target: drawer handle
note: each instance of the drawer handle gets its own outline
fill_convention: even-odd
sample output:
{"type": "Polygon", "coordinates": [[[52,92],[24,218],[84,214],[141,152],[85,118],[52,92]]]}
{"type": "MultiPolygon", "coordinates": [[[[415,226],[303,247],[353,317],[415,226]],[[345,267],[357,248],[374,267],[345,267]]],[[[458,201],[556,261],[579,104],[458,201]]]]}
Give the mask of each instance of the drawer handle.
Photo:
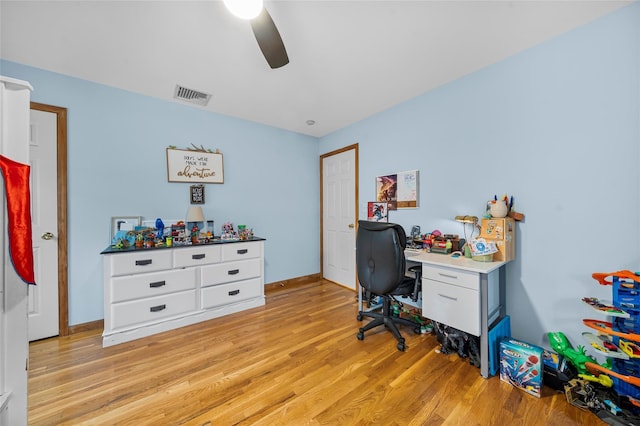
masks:
{"type": "Polygon", "coordinates": [[[194,254],[193,256],[192,254],[192,259],[196,260],[203,259],[205,258],[205,254],[194,254]]]}
{"type": "Polygon", "coordinates": [[[439,293],[438,292],[438,296],[454,301],[456,301],[458,300],[457,297],[454,297],[446,295],[439,293]]]}
{"type": "Polygon", "coordinates": [[[246,254],[248,253],[248,249],[239,249],[238,251],[237,249],[237,254],[246,254]]]}
{"type": "Polygon", "coordinates": [[[237,290],[229,291],[228,294],[230,296],[234,296],[239,294],[240,292],[240,291],[238,288],[237,290]]]}
{"type": "Polygon", "coordinates": [[[235,270],[230,270],[228,271],[228,275],[235,275],[239,273],[239,269],[233,269],[235,270]]]}
{"type": "Polygon", "coordinates": [[[156,288],[161,287],[167,284],[166,283],[165,281],[159,281],[157,282],[153,282],[149,284],[150,288],[156,288]]]}
{"type": "Polygon", "coordinates": [[[163,310],[166,309],[166,304],[161,304],[163,305],[154,306],[150,308],[150,312],[158,312],[163,310]]]}
{"type": "Polygon", "coordinates": [[[135,263],[136,266],[141,266],[148,265],[152,264],[152,259],[146,259],[142,260],[136,260],[135,263]]]}
{"type": "Polygon", "coordinates": [[[439,273],[440,276],[453,279],[458,279],[458,277],[454,275],[445,274],[443,273],[439,273]]]}

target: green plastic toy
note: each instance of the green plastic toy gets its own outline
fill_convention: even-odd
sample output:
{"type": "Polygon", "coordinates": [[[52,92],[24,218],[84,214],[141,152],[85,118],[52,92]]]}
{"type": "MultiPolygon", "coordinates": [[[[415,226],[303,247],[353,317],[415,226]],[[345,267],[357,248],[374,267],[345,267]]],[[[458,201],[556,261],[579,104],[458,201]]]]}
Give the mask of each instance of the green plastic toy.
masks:
{"type": "MultiPolygon", "coordinates": [[[[547,334],[551,346],[554,351],[563,356],[572,363],[577,370],[579,374],[593,375],[586,368],[585,363],[599,364],[596,360],[586,354],[585,348],[579,345],[577,350],[573,348],[573,347],[565,335],[561,332],[550,332],[547,334]]],[[[610,360],[606,362],[609,364],[610,360]]]]}

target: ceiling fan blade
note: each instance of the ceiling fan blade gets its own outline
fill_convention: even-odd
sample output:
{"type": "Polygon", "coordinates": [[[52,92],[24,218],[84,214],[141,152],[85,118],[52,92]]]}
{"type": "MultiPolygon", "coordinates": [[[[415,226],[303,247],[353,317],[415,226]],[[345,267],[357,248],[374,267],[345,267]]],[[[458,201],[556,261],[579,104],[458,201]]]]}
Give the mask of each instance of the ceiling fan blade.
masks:
{"type": "Polygon", "coordinates": [[[254,19],[250,21],[252,29],[261,50],[270,67],[273,69],[279,68],[289,63],[289,59],[286,50],[279,32],[267,10],[263,7],[262,12],[254,19]]]}

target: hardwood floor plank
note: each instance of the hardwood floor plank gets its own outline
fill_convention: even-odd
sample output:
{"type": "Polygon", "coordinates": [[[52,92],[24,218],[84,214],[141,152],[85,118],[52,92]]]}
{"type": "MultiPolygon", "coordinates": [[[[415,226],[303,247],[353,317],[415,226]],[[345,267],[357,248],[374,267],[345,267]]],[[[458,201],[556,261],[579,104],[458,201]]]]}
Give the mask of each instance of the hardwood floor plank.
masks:
{"type": "Polygon", "coordinates": [[[291,286],[274,286],[268,289],[266,306],[102,349],[100,332],[96,330],[35,342],[30,345],[29,396],[29,424],[34,425],[182,425],[196,426],[241,425],[512,425],[604,425],[596,416],[568,404],[563,395],[548,390],[540,400],[500,381],[498,377],[483,380],[478,369],[456,355],[445,355],[435,352],[439,345],[434,335],[416,335],[407,326],[401,329],[407,345],[405,353],[397,351],[394,337],[382,328],[368,331],[363,342],[356,338],[357,331],[368,319],[357,321],[357,301],[354,292],[323,280],[291,286]]]}

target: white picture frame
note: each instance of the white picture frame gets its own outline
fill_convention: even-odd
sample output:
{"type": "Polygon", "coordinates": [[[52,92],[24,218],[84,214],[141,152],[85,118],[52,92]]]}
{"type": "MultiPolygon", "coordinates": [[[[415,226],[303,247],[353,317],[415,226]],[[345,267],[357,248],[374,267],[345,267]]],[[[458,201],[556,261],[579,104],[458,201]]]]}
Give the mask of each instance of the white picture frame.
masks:
{"type": "Polygon", "coordinates": [[[110,236],[110,245],[114,238],[119,231],[134,231],[136,226],[140,226],[141,222],[141,216],[115,216],[111,217],[110,236]]]}

